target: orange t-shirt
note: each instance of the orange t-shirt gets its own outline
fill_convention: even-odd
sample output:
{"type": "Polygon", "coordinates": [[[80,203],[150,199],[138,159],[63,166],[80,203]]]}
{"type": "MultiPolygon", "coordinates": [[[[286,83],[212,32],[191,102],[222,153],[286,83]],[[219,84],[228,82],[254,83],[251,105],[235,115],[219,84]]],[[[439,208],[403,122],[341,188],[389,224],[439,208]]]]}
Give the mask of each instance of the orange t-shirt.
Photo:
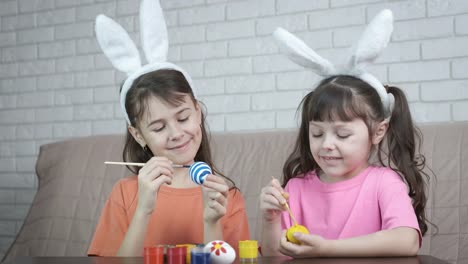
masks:
{"type": "MultiPolygon", "coordinates": [[[[172,188],[166,185],[162,185],[159,190],[155,208],[151,216],[147,229],[144,246],[187,244],[203,244],[203,200],[201,187],[197,187],[184,189],[172,188]]],[[[110,256],[115,256],[123,240],[136,209],[138,188],[137,175],[122,179],[115,184],[104,207],[92,241],[87,255],[110,256]]],[[[221,218],[224,240],[238,252],[238,240],[249,240],[249,232],[244,200],[240,192],[232,188],[229,193],[226,215],[221,218]]]]}

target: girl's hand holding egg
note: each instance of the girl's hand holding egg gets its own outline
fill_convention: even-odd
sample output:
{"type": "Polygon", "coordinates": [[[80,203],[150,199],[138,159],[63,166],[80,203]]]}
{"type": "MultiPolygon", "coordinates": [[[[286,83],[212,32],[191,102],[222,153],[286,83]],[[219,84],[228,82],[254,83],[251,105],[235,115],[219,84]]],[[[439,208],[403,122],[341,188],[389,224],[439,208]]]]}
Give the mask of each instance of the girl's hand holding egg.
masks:
{"type": "Polygon", "coordinates": [[[204,200],[205,205],[204,214],[204,222],[214,223],[218,221],[221,217],[225,215],[227,208],[227,204],[228,198],[229,188],[224,179],[218,176],[212,174],[212,170],[209,165],[203,162],[195,162],[190,166],[189,170],[189,174],[192,180],[196,183],[203,186],[204,200]]]}

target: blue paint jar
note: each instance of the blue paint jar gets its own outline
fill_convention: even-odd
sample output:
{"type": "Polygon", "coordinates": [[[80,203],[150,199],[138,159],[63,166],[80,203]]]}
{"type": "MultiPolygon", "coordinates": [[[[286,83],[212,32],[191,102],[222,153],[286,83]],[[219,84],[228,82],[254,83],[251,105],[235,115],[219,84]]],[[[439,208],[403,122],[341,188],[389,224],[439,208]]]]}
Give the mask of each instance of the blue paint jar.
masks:
{"type": "Polygon", "coordinates": [[[191,263],[194,264],[210,264],[210,258],[211,252],[208,250],[206,250],[202,247],[196,247],[191,249],[191,263]]]}

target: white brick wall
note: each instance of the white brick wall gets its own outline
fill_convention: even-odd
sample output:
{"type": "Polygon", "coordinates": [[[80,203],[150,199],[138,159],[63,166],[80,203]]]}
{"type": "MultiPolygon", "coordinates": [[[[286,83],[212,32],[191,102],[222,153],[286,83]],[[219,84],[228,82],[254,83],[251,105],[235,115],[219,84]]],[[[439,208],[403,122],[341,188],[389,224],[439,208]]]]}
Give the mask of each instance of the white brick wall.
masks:
{"type": "MultiPolygon", "coordinates": [[[[296,108],[303,95],[319,81],[318,77],[292,63],[281,55],[270,34],[278,25],[294,32],[325,57],[339,63],[368,21],[382,8],[392,8],[395,16],[395,28],[392,40],[385,52],[370,69],[381,80],[402,87],[408,95],[414,117],[419,122],[468,121],[468,0],[229,0],[161,0],[167,22],[171,46],[169,58],[187,70],[194,79],[198,95],[207,107],[209,125],[212,131],[258,130],[297,127],[296,108]]],[[[33,171],[40,144],[80,136],[125,132],[125,126],[118,102],[118,88],[125,75],[115,71],[99,49],[93,29],[95,14],[102,13],[117,19],[139,46],[138,0],[1,0],[0,5],[0,256],[4,253],[18,231],[38,185],[33,171]]]]}

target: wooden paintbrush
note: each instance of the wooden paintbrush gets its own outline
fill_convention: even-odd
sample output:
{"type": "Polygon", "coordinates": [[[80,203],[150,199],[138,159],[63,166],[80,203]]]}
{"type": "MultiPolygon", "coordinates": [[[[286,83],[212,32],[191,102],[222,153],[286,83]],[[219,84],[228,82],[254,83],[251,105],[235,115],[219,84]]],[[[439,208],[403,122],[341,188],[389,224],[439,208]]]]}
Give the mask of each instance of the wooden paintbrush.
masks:
{"type": "MultiPolygon", "coordinates": [[[[106,161],[103,163],[111,165],[122,165],[137,166],[142,167],[146,164],[144,163],[125,162],[120,162],[106,161]]],[[[172,167],[175,168],[189,168],[190,166],[191,165],[186,165],[172,164],[172,167]]]]}

